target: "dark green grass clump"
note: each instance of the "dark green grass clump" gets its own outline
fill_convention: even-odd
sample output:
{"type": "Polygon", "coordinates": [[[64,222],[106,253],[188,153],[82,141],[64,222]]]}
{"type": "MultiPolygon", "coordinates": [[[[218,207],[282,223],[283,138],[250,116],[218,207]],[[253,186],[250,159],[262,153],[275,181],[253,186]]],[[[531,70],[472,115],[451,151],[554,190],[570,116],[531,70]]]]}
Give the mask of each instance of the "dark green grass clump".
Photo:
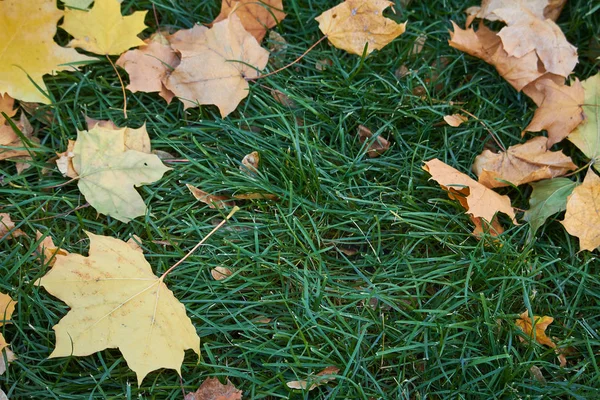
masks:
{"type": "MultiPolygon", "coordinates": [[[[45,78],[54,100],[52,125],[33,119],[41,140],[31,167],[19,176],[11,162],[0,163],[2,207],[31,237],[0,241],[0,290],[19,301],[11,323],[0,328],[18,358],[0,380],[0,387],[12,398],[108,398],[181,399],[181,382],[173,370],[151,372],[140,389],[118,350],[106,350],[87,357],[47,359],[55,343],[52,328],[69,309],[34,283],[47,271],[35,252],[35,229],[52,236],[57,244],[72,252],[86,254],[89,247],[83,230],[124,239],[139,235],[148,260],[158,275],[182,257],[228,213],[196,202],[184,186],[187,182],[214,194],[260,192],[276,193],[280,201],[244,201],[234,218],[167,278],[166,283],[185,306],[202,339],[200,363],[189,353],[182,368],[184,390],[193,391],[207,376],[228,377],[249,399],[306,398],[316,399],[599,398],[600,374],[600,268],[596,253],[578,252],[578,244],[556,220],[549,221],[533,243],[526,244],[527,225],[512,226],[497,240],[474,240],[468,217],[421,168],[423,161],[437,157],[465,173],[491,139],[483,126],[473,120],[456,129],[439,124],[443,116],[464,109],[476,115],[507,147],[519,142],[521,130],[531,118],[534,104],[506,84],[492,67],[447,46],[450,19],[463,23],[465,2],[444,0],[413,1],[406,9],[397,2],[395,19],[409,21],[407,32],[390,45],[364,60],[322,43],[294,67],[251,85],[249,97],[225,120],[210,106],[185,111],[176,99],[169,107],[158,95],[128,93],[128,120],[123,119],[121,89],[111,66],[104,60],[79,71],[45,78]],[[68,184],[55,169],[44,176],[45,162],[85,128],[83,114],[136,128],[146,121],[154,149],[167,151],[182,160],[160,182],[140,188],[150,214],[127,225],[93,211],[73,183],[68,184]],[[556,318],[547,333],[567,352],[568,366],[562,369],[552,349],[523,341],[514,319],[526,309],[556,318]],[[307,393],[287,389],[284,382],[304,378],[330,365],[341,368],[336,381],[307,393]],[[382,157],[370,159],[355,133],[359,123],[390,140],[393,145],[382,157]],[[238,168],[244,155],[256,150],[262,155],[259,173],[250,177],[238,168]],[[235,272],[229,279],[215,282],[209,271],[216,266],[226,266],[235,272]],[[275,102],[270,89],[281,90],[298,105],[294,109],[275,102]],[[413,45],[422,34],[427,38],[422,51],[414,55],[413,45]],[[325,58],[332,64],[323,72],[314,66],[325,58]],[[545,379],[535,378],[531,367],[539,368],[545,379]],[[410,71],[406,76],[395,73],[402,65],[410,71]]],[[[579,48],[580,62],[575,73],[582,80],[596,73],[598,12],[589,1],[571,0],[558,22],[571,42],[579,48]]],[[[276,30],[290,43],[281,63],[289,63],[321,37],[314,18],[336,1],[286,0],[287,17],[276,30]]],[[[162,28],[179,29],[211,21],[218,12],[218,1],[124,1],[124,10],[156,10],[162,28]]],[[[506,190],[518,207],[527,208],[528,186],[506,190]]],[[[153,13],[149,12],[147,34],[156,29],[153,13]]],[[[578,162],[583,161],[575,149],[560,144],[578,162]]]]}

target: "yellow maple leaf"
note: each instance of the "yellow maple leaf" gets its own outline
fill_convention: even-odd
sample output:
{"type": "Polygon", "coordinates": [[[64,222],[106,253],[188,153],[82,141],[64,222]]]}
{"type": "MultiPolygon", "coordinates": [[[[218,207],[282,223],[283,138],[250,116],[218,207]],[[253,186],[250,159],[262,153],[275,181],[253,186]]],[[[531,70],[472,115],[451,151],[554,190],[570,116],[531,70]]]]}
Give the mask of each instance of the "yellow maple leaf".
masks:
{"type": "Polygon", "coordinates": [[[136,150],[126,149],[126,128],[117,130],[96,126],[90,130],[78,132],[78,138],[73,149],[73,168],[79,175],[78,187],[89,203],[99,212],[113,217],[123,222],[128,222],[133,218],[146,214],[146,205],[134,187],[154,182],[161,178],[164,173],[170,169],[164,166],[156,155],[143,153],[136,150]]]}
{"type": "Polygon", "coordinates": [[[332,44],[336,47],[358,55],[362,55],[365,45],[369,44],[365,53],[369,55],[372,51],[381,49],[405,31],[406,23],[399,24],[390,19],[383,17],[383,10],[395,3],[385,0],[346,0],[346,1],[326,11],[315,19],[319,22],[319,28],[332,44]]]}
{"type": "MultiPolygon", "coordinates": [[[[548,346],[554,349],[558,346],[547,336],[545,332],[548,327],[554,320],[554,318],[547,316],[533,316],[533,321],[529,316],[527,310],[520,315],[520,318],[516,320],[515,324],[528,336],[534,338],[534,331],[535,333],[535,340],[540,344],[548,346]]],[[[562,367],[566,366],[566,357],[560,351],[556,351],[562,367]]]]}
{"type": "Polygon", "coordinates": [[[69,43],[69,47],[77,47],[93,53],[105,55],[118,55],[132,47],[143,46],[144,42],[136,36],[147,27],[144,22],[147,11],[139,11],[127,16],[121,16],[121,6],[119,0],[96,0],[93,7],[88,11],[65,9],[64,23],[60,26],[75,38],[69,43]]]}
{"type": "Polygon", "coordinates": [[[42,78],[46,74],[54,74],[58,71],[71,70],[77,67],[67,64],[92,60],[94,59],[78,53],[73,49],[64,48],[55,43],[53,38],[56,33],[56,24],[63,16],[63,12],[57,9],[55,0],[5,0],[0,2],[0,93],[7,93],[15,99],[32,102],[50,103],[50,99],[35,86],[39,86],[44,91],[48,91],[42,78]]]}
{"type": "Polygon", "coordinates": [[[180,375],[185,350],[192,349],[196,354],[200,354],[200,339],[183,306],[164,283],[164,276],[156,277],[140,249],[136,250],[124,241],[110,237],[86,233],[90,239],[90,249],[88,258],[78,254],[57,255],[53,268],[36,283],[64,302],[72,309],[53,328],[56,334],[56,346],[50,357],[85,356],[109,348],[119,348],[129,366],[136,374],[140,385],[147,374],[159,368],[175,369],[180,375]]]}
{"type": "Polygon", "coordinates": [[[598,206],[598,199],[600,199],[600,177],[590,168],[587,172],[586,176],[582,184],[575,188],[567,200],[565,217],[562,223],[568,233],[579,238],[581,250],[586,250],[593,251],[600,246],[600,210],[598,206]]]}

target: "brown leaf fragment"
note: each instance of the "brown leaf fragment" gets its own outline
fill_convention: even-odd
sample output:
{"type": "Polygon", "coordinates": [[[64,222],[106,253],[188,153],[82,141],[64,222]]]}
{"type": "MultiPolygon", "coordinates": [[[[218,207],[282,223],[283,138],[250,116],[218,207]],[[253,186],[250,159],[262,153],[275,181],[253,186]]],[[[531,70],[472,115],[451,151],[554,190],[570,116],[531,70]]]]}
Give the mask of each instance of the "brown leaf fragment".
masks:
{"type": "Polygon", "coordinates": [[[284,37],[275,31],[269,31],[268,40],[268,49],[270,53],[275,55],[278,57],[284,56],[289,46],[284,37]]]}
{"type": "Polygon", "coordinates": [[[546,383],[546,379],[545,379],[541,370],[539,367],[533,365],[533,366],[530,367],[530,371],[535,380],[539,382],[540,384],[545,385],[546,383]]]}
{"type": "Polygon", "coordinates": [[[548,150],[548,138],[539,136],[524,143],[509,147],[506,152],[495,153],[485,149],[476,159],[472,167],[473,172],[478,176],[478,182],[489,188],[503,187],[513,185],[517,186],[527,183],[564,175],[569,171],[578,169],[571,159],[560,151],[553,152],[548,150]]]}
{"type": "Polygon", "coordinates": [[[306,380],[292,381],[287,382],[286,385],[291,389],[306,390],[311,391],[316,388],[327,383],[335,380],[336,379],[334,375],[339,372],[339,367],[331,366],[326,368],[314,376],[310,377],[306,380]]]}
{"type": "Polygon", "coordinates": [[[9,118],[13,117],[16,113],[18,109],[14,109],[14,99],[6,93],[2,94],[4,95],[0,95],[0,125],[2,125],[7,121],[1,113],[5,113],[9,118]]]}
{"type": "Polygon", "coordinates": [[[449,125],[453,127],[457,127],[461,125],[463,123],[467,121],[468,121],[468,117],[464,115],[460,114],[454,114],[450,115],[447,115],[443,117],[444,121],[449,125]]]}
{"type": "Polygon", "coordinates": [[[134,234],[126,242],[129,246],[131,248],[134,250],[138,251],[143,254],[143,248],[139,245],[143,242],[142,241],[140,237],[134,234]]]}
{"type": "Polygon", "coordinates": [[[266,34],[267,30],[274,27],[287,16],[283,11],[283,7],[282,0],[237,0],[222,0],[221,10],[220,13],[212,23],[216,23],[225,19],[233,13],[239,17],[246,31],[253,35],[260,44],[266,34]]]}
{"type": "Polygon", "coordinates": [[[146,45],[134,50],[130,50],[122,54],[115,64],[126,70],[130,78],[130,84],[126,87],[133,93],[140,91],[149,93],[156,92],[169,103],[175,95],[165,87],[163,81],[180,62],[177,52],[172,49],[165,37],[160,34],[149,39],[145,40],[146,45]]]}
{"type": "Polygon", "coordinates": [[[192,185],[186,183],[186,186],[195,198],[199,201],[203,202],[211,208],[216,208],[218,209],[236,205],[233,201],[229,196],[217,195],[212,195],[208,193],[203,191],[192,185]]]}
{"type": "Polygon", "coordinates": [[[17,359],[13,351],[6,347],[0,352],[0,375],[2,375],[6,372],[8,365],[17,359]],[[5,361],[6,358],[6,363],[5,361]]]}
{"type": "Polygon", "coordinates": [[[73,161],[74,153],[73,151],[76,141],[72,140],[68,140],[68,146],[66,151],[61,153],[56,153],[58,158],[55,161],[58,168],[62,175],[66,177],[73,178],[77,178],[79,174],[75,170],[73,165],[73,161]]]}
{"type": "Polygon", "coordinates": [[[20,236],[28,236],[20,229],[15,229],[15,224],[8,213],[0,213],[0,239],[2,238],[10,232],[9,237],[12,238],[16,238],[20,236]]]}
{"type": "Polygon", "coordinates": [[[278,201],[279,197],[277,195],[266,193],[246,193],[242,194],[237,194],[233,196],[233,198],[241,200],[267,200],[278,201]]]}
{"type": "MultiPolygon", "coordinates": [[[[48,235],[41,241],[37,248],[37,251],[44,263],[44,265],[52,266],[55,264],[57,256],[65,256],[69,254],[69,252],[56,246],[53,242],[52,237],[48,235]]],[[[40,231],[36,231],[36,240],[40,240],[43,235],[40,231]]]]}
{"type": "Polygon", "coordinates": [[[431,174],[433,179],[437,181],[445,191],[448,191],[449,198],[458,200],[470,216],[483,218],[487,221],[492,221],[497,212],[501,212],[507,215],[515,222],[515,213],[508,196],[501,195],[484,186],[471,178],[437,159],[433,159],[426,162],[423,168],[431,174]]]}
{"type": "Polygon", "coordinates": [[[585,118],[582,106],[585,95],[584,90],[580,82],[576,79],[571,86],[563,85],[558,85],[550,79],[545,79],[536,83],[536,87],[544,94],[544,98],[540,106],[536,110],[533,119],[525,129],[525,131],[534,132],[538,132],[542,130],[546,130],[548,134],[548,148],[561,141],[571,133],[585,118]]]}
{"type": "Polygon", "coordinates": [[[390,145],[389,141],[379,135],[375,139],[375,140],[369,141],[373,135],[370,129],[362,125],[359,125],[357,133],[359,137],[360,143],[363,144],[368,141],[370,142],[367,150],[367,154],[370,158],[374,158],[378,157],[382,154],[389,149],[390,145]]]}
{"type": "Polygon", "coordinates": [[[468,7],[465,11],[469,16],[469,20],[476,18],[486,19],[490,21],[496,21],[500,19],[494,12],[496,9],[511,8],[525,8],[531,12],[535,17],[541,20],[548,19],[555,21],[558,17],[567,0],[483,0],[481,6],[468,7]]]}
{"type": "Polygon", "coordinates": [[[244,172],[249,175],[256,173],[258,170],[260,159],[259,152],[255,151],[249,154],[248,154],[242,159],[240,169],[243,173],[244,172]]]}
{"type": "Polygon", "coordinates": [[[196,392],[190,392],[186,394],[184,400],[242,400],[242,391],[237,389],[227,378],[225,385],[221,384],[217,378],[206,378],[204,381],[196,392]]]}
{"type": "MultiPolygon", "coordinates": [[[[540,344],[548,346],[554,349],[558,355],[561,367],[566,367],[566,357],[556,349],[556,344],[547,336],[545,331],[554,320],[554,318],[547,316],[540,317],[534,315],[533,322],[528,315],[528,309],[521,314],[519,319],[516,320],[515,324],[528,336],[540,344]]],[[[524,338],[519,337],[522,342],[524,338]]]]}
{"type": "Polygon", "coordinates": [[[545,95],[545,86],[543,81],[548,80],[553,82],[559,86],[563,86],[565,83],[565,78],[561,76],[554,74],[548,73],[546,72],[538,78],[528,84],[522,88],[522,92],[533,100],[535,104],[539,107],[543,102],[545,95]]]}
{"type": "Polygon", "coordinates": [[[214,279],[218,281],[223,280],[227,278],[233,274],[233,272],[229,269],[225,267],[219,266],[217,266],[210,271],[211,275],[214,279]]]}
{"type": "Polygon", "coordinates": [[[280,91],[275,89],[271,89],[271,94],[274,99],[280,104],[286,107],[293,108],[297,108],[297,106],[296,102],[288,97],[287,95],[280,91]]]}
{"type": "MultiPolygon", "coordinates": [[[[20,136],[15,132],[11,126],[7,124],[8,125],[0,125],[0,147],[0,160],[12,159],[31,160],[30,150],[29,152],[30,145],[23,142],[20,136]]],[[[21,113],[19,121],[13,121],[20,132],[31,144],[36,145],[40,141],[35,137],[33,135],[33,129],[24,113],[21,113]]]]}
{"type": "Polygon", "coordinates": [[[483,234],[488,234],[493,237],[497,237],[504,232],[504,228],[499,221],[497,215],[493,217],[491,224],[485,220],[479,217],[474,217],[470,215],[469,217],[475,226],[472,235],[479,239],[480,239],[485,235],[483,234]]]}
{"type": "Polygon", "coordinates": [[[600,245],[600,177],[590,168],[587,172],[586,176],[582,184],[576,187],[568,198],[564,220],[561,222],[569,234],[578,237],[581,250],[595,251],[600,245]]]}

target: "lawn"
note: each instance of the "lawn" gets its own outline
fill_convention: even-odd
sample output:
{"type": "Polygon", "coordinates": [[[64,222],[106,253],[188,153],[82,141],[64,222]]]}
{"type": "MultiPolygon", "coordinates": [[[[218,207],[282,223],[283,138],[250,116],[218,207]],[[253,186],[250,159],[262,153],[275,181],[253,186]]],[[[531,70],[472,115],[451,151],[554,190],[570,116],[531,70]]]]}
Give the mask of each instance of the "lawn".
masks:
{"type": "MultiPolygon", "coordinates": [[[[396,21],[408,21],[406,34],[364,59],[322,42],[293,67],[251,84],[249,96],[224,120],[213,105],[184,110],[177,98],[169,105],[155,94],[128,93],[128,118],[124,119],[122,89],[114,70],[105,59],[76,71],[45,77],[54,104],[42,108],[32,122],[40,138],[31,167],[18,176],[13,162],[0,162],[0,212],[6,212],[29,237],[0,240],[0,291],[19,301],[11,323],[0,328],[18,358],[0,379],[0,386],[11,399],[37,398],[180,399],[208,377],[228,378],[250,399],[351,399],[560,398],[591,399],[600,397],[600,265],[597,252],[579,251],[578,240],[568,235],[555,216],[538,232],[535,241],[527,243],[528,224],[513,225],[498,238],[474,239],[468,215],[422,169],[423,162],[436,157],[467,174],[476,155],[493,142],[488,130],[493,131],[505,147],[521,142],[521,131],[533,117],[534,103],[508,85],[492,67],[447,45],[452,19],[464,27],[466,2],[455,0],[411,1],[407,7],[396,1],[396,21]],[[148,375],[140,388],[118,349],[105,350],[89,356],[47,359],[56,343],[53,328],[69,308],[34,283],[49,270],[36,255],[36,229],[72,253],[88,254],[89,242],[83,231],[125,239],[141,237],[144,254],[158,276],[180,259],[229,213],[227,209],[213,209],[193,199],[185,184],[192,184],[212,194],[261,192],[278,195],[279,201],[239,201],[240,211],[165,280],[184,305],[202,340],[200,362],[191,351],[186,354],[181,380],[175,371],[162,369],[148,375]],[[133,128],[146,123],[154,148],[171,153],[178,160],[166,164],[172,168],[159,182],[138,188],[149,209],[147,215],[125,224],[88,207],[75,182],[69,182],[47,162],[85,127],[84,115],[133,128]],[[553,349],[530,342],[514,323],[525,309],[555,318],[547,333],[567,352],[568,365],[562,369],[553,349]],[[340,368],[336,380],[309,392],[288,389],[285,382],[305,378],[331,365],[340,368]],[[369,158],[356,133],[361,124],[391,141],[391,148],[379,158],[369,158]],[[478,117],[455,129],[439,122],[462,108],[478,117]],[[239,169],[242,158],[255,150],[262,156],[258,174],[251,176],[239,169]],[[217,282],[209,273],[216,265],[230,268],[234,275],[217,282]],[[277,89],[294,101],[295,107],[280,104],[271,93],[277,89]],[[315,68],[323,60],[331,60],[326,70],[315,68]]],[[[570,0],[557,23],[578,49],[580,61],[574,75],[583,80],[597,73],[599,10],[590,0],[570,0]]],[[[285,54],[275,54],[269,71],[294,60],[322,36],[314,18],[338,1],[285,0],[286,19],[275,29],[289,43],[285,54]]],[[[212,21],[219,11],[218,0],[123,0],[123,11],[148,10],[146,37],[156,30],[154,8],[161,27],[174,30],[212,21]]],[[[530,185],[500,190],[512,197],[514,207],[527,210],[530,185]]],[[[581,166],[584,157],[570,144],[558,145],[581,166]]],[[[56,40],[65,46],[69,37],[60,30],[56,40]]]]}

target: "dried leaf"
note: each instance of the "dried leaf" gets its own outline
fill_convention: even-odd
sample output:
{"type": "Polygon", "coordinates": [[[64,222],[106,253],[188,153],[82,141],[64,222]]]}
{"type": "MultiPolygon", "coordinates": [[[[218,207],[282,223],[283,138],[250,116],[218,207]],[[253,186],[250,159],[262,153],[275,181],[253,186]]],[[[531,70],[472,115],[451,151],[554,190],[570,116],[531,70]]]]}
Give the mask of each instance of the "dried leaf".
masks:
{"type": "Polygon", "coordinates": [[[347,0],[326,11],[316,18],[319,23],[319,28],[322,32],[334,46],[353,54],[362,55],[366,44],[367,45],[366,54],[384,47],[405,31],[406,23],[399,24],[390,19],[383,17],[383,10],[394,4],[390,1],[382,0],[347,0]]]}
{"type": "Polygon", "coordinates": [[[136,36],[148,27],[143,23],[147,11],[138,11],[128,16],[121,16],[121,6],[119,0],[95,0],[93,7],[89,10],[65,9],[64,21],[61,27],[75,38],[69,43],[69,47],[77,47],[93,53],[104,55],[119,55],[130,48],[144,45],[144,42],[136,36]]]}
{"type": "Polygon", "coordinates": [[[73,158],[74,156],[73,149],[75,145],[75,140],[68,140],[68,145],[66,151],[61,153],[56,153],[58,158],[55,161],[56,165],[63,176],[71,178],[77,178],[78,174],[75,170],[73,166],[73,158]]]}
{"type": "Polygon", "coordinates": [[[48,104],[52,101],[43,93],[48,91],[43,79],[43,75],[78,68],[73,63],[96,60],[87,56],[77,53],[74,49],[69,49],[58,46],[53,39],[57,31],[56,24],[63,16],[63,12],[56,8],[56,0],[5,0],[0,2],[0,41],[3,47],[0,53],[1,62],[0,67],[0,93],[6,93],[15,99],[48,104]]]}
{"type": "Polygon", "coordinates": [[[225,267],[219,266],[217,266],[210,271],[211,275],[214,279],[218,281],[223,280],[227,278],[233,274],[233,272],[229,269],[225,267]]]}
{"type": "Polygon", "coordinates": [[[367,154],[370,158],[374,158],[378,157],[382,154],[389,149],[390,145],[389,141],[379,135],[374,140],[370,140],[373,136],[373,135],[370,129],[362,125],[359,125],[357,133],[359,137],[360,143],[363,144],[369,140],[369,144],[367,154]]]}
{"type": "Polygon", "coordinates": [[[0,213],[0,239],[1,239],[10,232],[9,238],[15,238],[21,236],[28,236],[20,229],[14,229],[15,225],[8,213],[0,213]]]}
{"type": "Polygon", "coordinates": [[[268,61],[269,52],[261,47],[253,36],[246,32],[239,19],[236,15],[232,14],[229,18],[214,24],[211,29],[203,31],[197,40],[192,43],[187,43],[180,41],[171,41],[171,46],[181,53],[181,62],[170,75],[165,82],[166,87],[174,93],[184,104],[184,108],[195,107],[202,104],[215,104],[219,109],[222,117],[228,116],[248,94],[249,85],[246,79],[257,77],[268,61]]]}
{"type": "MultiPolygon", "coordinates": [[[[0,352],[0,375],[2,375],[6,372],[8,365],[17,359],[13,351],[6,347],[0,352]]],[[[3,338],[4,337],[0,338],[0,347],[2,347],[2,341],[5,339],[3,338]]]]}
{"type": "MultiPolygon", "coordinates": [[[[539,344],[548,346],[556,350],[556,344],[547,336],[545,332],[547,328],[554,320],[552,317],[546,316],[541,317],[533,315],[533,323],[528,314],[527,310],[522,313],[515,323],[525,334],[539,343],[539,344]]],[[[561,367],[566,366],[566,359],[564,355],[557,352],[561,367]]]]}
{"type": "Polygon", "coordinates": [[[480,183],[489,188],[505,187],[511,184],[517,186],[527,183],[560,176],[565,174],[569,171],[578,169],[571,159],[560,151],[553,152],[548,150],[548,139],[544,137],[536,137],[524,143],[509,147],[506,152],[494,153],[486,149],[476,158],[472,167],[473,171],[478,177],[480,183]]]}
{"type": "Polygon", "coordinates": [[[249,154],[248,154],[242,159],[240,169],[243,173],[244,172],[249,175],[257,172],[260,160],[259,152],[255,151],[249,154]]]}
{"type": "MultiPolygon", "coordinates": [[[[0,327],[7,323],[11,323],[8,321],[11,320],[17,302],[12,299],[9,295],[0,292],[0,327]]],[[[0,335],[0,351],[7,349],[8,344],[1,332],[0,335]]],[[[0,217],[2,217],[1,213],[0,217]]]]}
{"type": "MultiPolygon", "coordinates": [[[[65,256],[69,254],[69,252],[65,250],[55,246],[51,236],[48,235],[41,241],[37,248],[37,252],[41,257],[44,263],[44,265],[53,266],[56,261],[56,256],[58,255],[65,256]]],[[[40,231],[36,231],[36,240],[40,240],[43,235],[40,231]]]]}
{"type": "Polygon", "coordinates": [[[327,59],[316,60],[315,67],[318,71],[323,71],[327,69],[332,66],[333,66],[333,62],[332,60],[327,58],[327,59]]]}
{"type": "Polygon", "coordinates": [[[3,124],[7,121],[1,113],[6,114],[9,118],[14,116],[18,110],[14,108],[14,99],[6,93],[0,95],[0,125],[5,125],[3,124]]]}
{"type": "Polygon", "coordinates": [[[275,31],[269,31],[268,40],[268,49],[271,54],[275,54],[280,57],[285,54],[289,45],[288,44],[284,37],[275,31]]]}
{"type": "Polygon", "coordinates": [[[31,160],[31,145],[36,145],[40,141],[33,136],[33,129],[24,113],[21,113],[19,121],[13,121],[15,125],[23,137],[25,137],[29,143],[23,141],[21,137],[14,130],[12,126],[8,125],[0,125],[0,147],[0,160],[9,159],[14,159],[31,160]]]}
{"type": "Polygon", "coordinates": [[[119,239],[86,233],[90,239],[90,248],[88,258],[78,254],[59,255],[53,268],[36,283],[53,295],[67,303],[71,309],[53,328],[56,335],[56,348],[49,357],[86,356],[108,348],[119,348],[129,366],[137,375],[139,386],[147,374],[159,368],[175,369],[179,374],[185,350],[190,349],[200,356],[200,340],[183,306],[165,284],[163,278],[156,277],[143,254],[119,239]]]}
{"type": "Polygon", "coordinates": [[[227,378],[225,385],[221,384],[217,378],[206,378],[202,384],[196,392],[191,392],[186,394],[184,400],[242,400],[242,391],[237,389],[227,378]]]}
{"type": "Polygon", "coordinates": [[[277,195],[266,193],[246,193],[244,194],[237,194],[233,196],[233,198],[241,200],[271,200],[276,201],[280,199],[277,195]]]}
{"type": "Polygon", "coordinates": [[[460,114],[454,114],[450,115],[447,115],[443,117],[444,121],[449,125],[453,127],[457,127],[461,125],[463,123],[467,121],[468,121],[468,117],[464,115],[460,114]]]}
{"type": "Polygon", "coordinates": [[[546,379],[544,377],[542,372],[540,368],[536,366],[531,366],[530,369],[531,374],[532,374],[536,381],[537,381],[543,385],[547,384],[546,383],[546,379]]]}
{"type": "Polygon", "coordinates": [[[297,108],[297,106],[296,102],[288,97],[287,95],[280,91],[275,89],[271,89],[271,94],[274,99],[280,104],[286,107],[293,108],[297,108]]]}
{"type": "Polygon", "coordinates": [[[567,138],[584,153],[591,161],[595,169],[600,172],[600,74],[597,74],[582,82],[585,95],[582,106],[585,117],[584,122],[575,129],[567,138]]]}
{"type": "Polygon", "coordinates": [[[545,129],[548,133],[548,148],[561,141],[571,133],[578,125],[584,121],[584,115],[582,106],[585,96],[584,90],[580,82],[576,79],[571,86],[563,85],[558,85],[551,80],[543,80],[535,84],[542,94],[544,94],[544,98],[539,108],[536,109],[533,119],[524,131],[534,132],[538,132],[545,129]]]}
{"type": "Polygon", "coordinates": [[[211,208],[215,208],[220,209],[225,207],[234,206],[235,204],[229,196],[216,195],[212,195],[208,193],[203,191],[192,185],[186,183],[186,186],[195,198],[199,201],[206,204],[211,208]]]}
{"type": "Polygon", "coordinates": [[[426,162],[423,168],[431,174],[433,179],[437,181],[443,189],[447,191],[450,198],[458,200],[465,209],[467,213],[475,217],[483,218],[487,221],[492,221],[497,212],[501,212],[509,216],[515,222],[515,212],[511,205],[509,196],[500,195],[464,174],[437,159],[434,159],[426,162]]]}
{"type": "Polygon", "coordinates": [[[311,391],[316,388],[327,383],[335,380],[335,376],[339,371],[339,367],[331,366],[326,368],[314,376],[310,377],[306,380],[292,381],[287,382],[286,385],[291,389],[306,390],[311,391]]]}
{"type": "Polygon", "coordinates": [[[578,237],[580,242],[580,250],[586,250],[593,251],[600,246],[600,205],[597,200],[600,199],[600,177],[594,173],[592,169],[589,169],[582,184],[575,188],[572,193],[568,198],[566,208],[566,213],[562,223],[569,234],[578,237]]]}
{"type": "Polygon", "coordinates": [[[480,18],[495,21],[501,19],[493,12],[498,9],[511,8],[525,8],[533,14],[537,18],[541,20],[550,19],[556,21],[567,0],[483,0],[481,6],[470,7],[465,11],[469,15],[471,20],[475,18],[480,18]]]}
{"type": "Polygon", "coordinates": [[[267,30],[275,26],[285,18],[286,14],[282,11],[283,7],[282,0],[237,0],[222,0],[221,10],[219,14],[213,22],[216,23],[226,19],[233,13],[239,18],[245,30],[254,36],[259,43],[260,43],[266,34],[267,30]]]}
{"type": "Polygon", "coordinates": [[[470,215],[469,217],[475,226],[472,235],[479,239],[483,238],[484,234],[488,234],[493,237],[497,237],[504,232],[504,228],[499,221],[496,214],[490,223],[483,219],[478,217],[474,217],[470,215]]]}

